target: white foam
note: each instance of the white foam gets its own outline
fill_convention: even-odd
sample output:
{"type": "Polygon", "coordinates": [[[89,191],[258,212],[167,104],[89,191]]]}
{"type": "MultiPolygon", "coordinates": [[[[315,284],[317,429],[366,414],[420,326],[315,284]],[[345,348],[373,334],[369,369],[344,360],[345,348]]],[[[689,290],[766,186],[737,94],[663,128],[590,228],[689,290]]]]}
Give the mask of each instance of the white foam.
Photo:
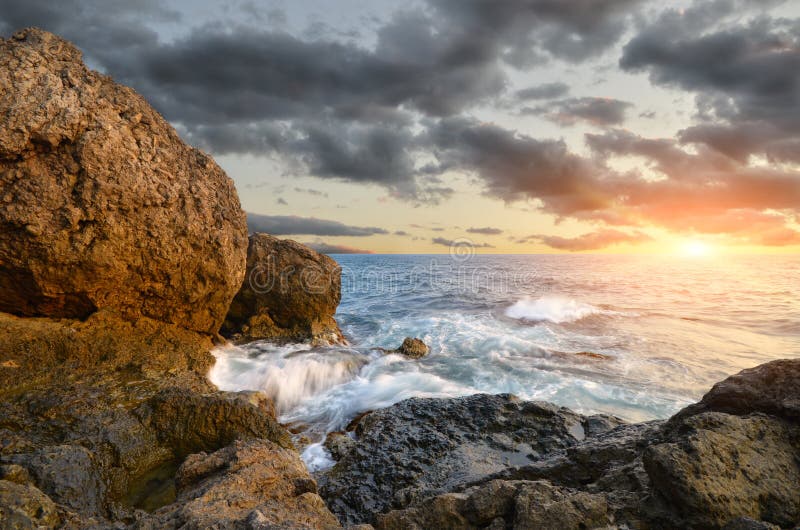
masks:
{"type": "Polygon", "coordinates": [[[245,349],[229,346],[223,349],[214,350],[217,361],[209,374],[209,379],[221,389],[230,390],[256,389],[264,392],[273,399],[279,413],[284,413],[305,401],[329,389],[353,379],[367,360],[364,356],[344,351],[308,351],[294,352],[289,348],[278,348],[255,356],[249,355],[245,349]]]}
{"type": "Polygon", "coordinates": [[[313,443],[306,447],[301,454],[302,459],[308,468],[310,472],[314,472],[326,469],[332,467],[335,463],[331,456],[321,443],[313,443]]]}
{"type": "Polygon", "coordinates": [[[516,302],[505,311],[506,316],[520,320],[537,321],[547,321],[558,324],[577,321],[591,315],[602,313],[602,310],[592,305],[561,296],[553,295],[548,295],[537,299],[525,298],[516,302]]]}

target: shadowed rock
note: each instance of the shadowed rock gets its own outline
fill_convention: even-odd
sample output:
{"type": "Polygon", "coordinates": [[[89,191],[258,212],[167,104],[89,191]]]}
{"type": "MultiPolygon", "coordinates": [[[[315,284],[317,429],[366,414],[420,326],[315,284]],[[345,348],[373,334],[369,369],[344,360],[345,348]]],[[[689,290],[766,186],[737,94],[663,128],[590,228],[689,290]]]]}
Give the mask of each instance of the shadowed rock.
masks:
{"type": "Polygon", "coordinates": [[[245,279],[232,303],[223,327],[223,334],[239,342],[264,339],[276,342],[303,342],[310,341],[314,344],[337,344],[345,341],[333,316],[341,298],[341,270],[334,260],[292,240],[282,240],[266,234],[258,233],[250,236],[247,257],[247,271],[245,279]]]}
{"type": "Polygon", "coordinates": [[[115,83],[109,78],[87,69],[77,48],[59,37],[37,29],[25,29],[0,42],[0,257],[0,311],[29,316],[84,318],[99,309],[110,309],[128,318],[145,316],[208,334],[216,334],[243,277],[246,253],[246,221],[233,183],[209,156],[184,144],[172,127],[133,90],[115,83]]]}

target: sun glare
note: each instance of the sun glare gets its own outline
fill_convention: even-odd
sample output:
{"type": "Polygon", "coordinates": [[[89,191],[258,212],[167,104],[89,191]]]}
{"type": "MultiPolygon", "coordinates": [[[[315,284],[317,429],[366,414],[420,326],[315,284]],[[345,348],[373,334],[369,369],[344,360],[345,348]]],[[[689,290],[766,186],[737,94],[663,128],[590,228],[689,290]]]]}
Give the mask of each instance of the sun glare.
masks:
{"type": "Polygon", "coordinates": [[[693,257],[704,257],[710,255],[713,250],[710,245],[702,241],[695,240],[691,240],[683,243],[681,247],[681,253],[686,256],[693,257]]]}

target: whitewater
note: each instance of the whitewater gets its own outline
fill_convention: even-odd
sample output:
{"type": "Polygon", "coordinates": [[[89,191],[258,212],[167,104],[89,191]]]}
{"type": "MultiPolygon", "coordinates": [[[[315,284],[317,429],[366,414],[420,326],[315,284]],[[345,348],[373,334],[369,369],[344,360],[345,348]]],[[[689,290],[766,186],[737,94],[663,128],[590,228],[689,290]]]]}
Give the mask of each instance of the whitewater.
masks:
{"type": "Polygon", "coordinates": [[[306,344],[273,345],[263,342],[217,348],[210,379],[223,390],[262,390],[274,399],[282,421],[309,442],[302,456],[313,470],[332,464],[320,444],[327,432],[342,430],[355,416],[412,397],[452,397],[477,393],[512,393],[524,399],[547,400],[583,413],[607,412],[633,422],[668,417],[703,395],[714,382],[740,370],[777,358],[800,357],[800,256],[718,256],[713,258],[533,255],[523,256],[339,255],[334,257],[342,266],[342,300],[336,317],[350,345],[315,349],[306,344]],[[432,348],[429,356],[413,361],[396,354],[386,355],[375,348],[396,348],[405,337],[420,337],[432,348]]]}

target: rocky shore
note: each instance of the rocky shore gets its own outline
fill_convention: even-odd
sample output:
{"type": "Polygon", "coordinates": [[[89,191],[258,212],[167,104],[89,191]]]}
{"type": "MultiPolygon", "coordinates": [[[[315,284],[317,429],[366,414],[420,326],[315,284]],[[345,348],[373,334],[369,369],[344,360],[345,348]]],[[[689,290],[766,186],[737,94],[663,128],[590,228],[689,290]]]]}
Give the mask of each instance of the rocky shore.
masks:
{"type": "MultiPolygon", "coordinates": [[[[726,528],[730,529],[795,528],[800,522],[800,361],[775,361],[721,381],[700,401],[666,421],[632,424],[606,415],[584,416],[549,403],[525,402],[509,395],[478,395],[452,399],[412,399],[363,415],[344,433],[330,434],[326,444],[337,465],[312,478],[266,395],[259,392],[219,392],[205,377],[214,360],[209,350],[225,336],[238,341],[258,339],[336,344],[344,339],[333,317],[341,293],[336,262],[296,243],[261,234],[249,235],[234,184],[209,156],[184,144],[170,125],[134,91],[86,68],[76,47],[48,32],[28,28],[0,42],[0,427],[0,528],[240,529],[373,527],[389,529],[490,528],[726,528]]],[[[428,353],[425,345],[411,339],[396,351],[415,359],[428,353]]]]}

